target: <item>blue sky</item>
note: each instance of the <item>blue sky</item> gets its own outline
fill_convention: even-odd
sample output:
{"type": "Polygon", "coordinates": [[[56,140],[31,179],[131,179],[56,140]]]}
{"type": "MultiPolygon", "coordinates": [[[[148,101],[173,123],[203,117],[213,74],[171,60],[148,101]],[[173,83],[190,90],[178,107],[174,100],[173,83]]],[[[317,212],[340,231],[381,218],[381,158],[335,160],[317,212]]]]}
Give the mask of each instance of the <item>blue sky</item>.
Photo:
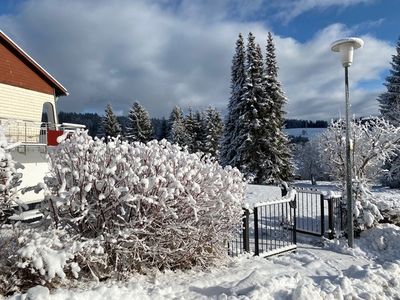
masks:
{"type": "Polygon", "coordinates": [[[70,96],[60,99],[58,109],[66,111],[86,111],[102,113],[106,104],[110,102],[117,113],[126,114],[133,101],[139,101],[155,117],[168,116],[174,105],[199,109],[212,105],[225,112],[229,96],[230,65],[236,39],[240,31],[245,37],[249,31],[254,32],[258,42],[264,47],[268,30],[274,34],[280,71],[279,76],[288,97],[287,118],[328,119],[343,115],[343,73],[338,56],[331,52],[329,46],[334,40],[348,36],[359,36],[365,40],[365,48],[356,51],[354,63],[350,70],[352,111],[357,115],[378,114],[377,96],[384,91],[383,83],[390,65],[391,55],[395,53],[394,47],[400,35],[400,1],[394,0],[242,0],[114,0],[1,0],[0,5],[0,19],[1,29],[12,38],[69,89],[70,96]]]}

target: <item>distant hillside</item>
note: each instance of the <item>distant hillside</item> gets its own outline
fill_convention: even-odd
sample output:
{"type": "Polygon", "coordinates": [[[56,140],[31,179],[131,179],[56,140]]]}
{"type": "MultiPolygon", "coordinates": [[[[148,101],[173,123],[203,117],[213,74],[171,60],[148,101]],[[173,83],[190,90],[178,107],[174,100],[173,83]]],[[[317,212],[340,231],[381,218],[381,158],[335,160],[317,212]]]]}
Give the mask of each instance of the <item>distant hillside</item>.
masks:
{"type": "Polygon", "coordinates": [[[326,129],[327,128],[291,128],[287,129],[284,129],[285,133],[290,136],[293,137],[297,138],[298,137],[310,140],[315,138],[322,134],[326,129]]]}

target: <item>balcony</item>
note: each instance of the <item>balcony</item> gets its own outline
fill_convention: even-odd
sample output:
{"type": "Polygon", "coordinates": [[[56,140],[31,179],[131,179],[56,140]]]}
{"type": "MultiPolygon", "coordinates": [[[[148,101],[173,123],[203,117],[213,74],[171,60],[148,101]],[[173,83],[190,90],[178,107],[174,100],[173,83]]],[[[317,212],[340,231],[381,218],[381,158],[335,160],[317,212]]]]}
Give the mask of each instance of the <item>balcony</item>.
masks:
{"type": "Polygon", "coordinates": [[[16,143],[20,144],[33,145],[37,144],[42,145],[56,145],[56,138],[66,131],[71,133],[77,129],[83,129],[86,127],[84,125],[69,123],[58,124],[42,122],[36,122],[20,120],[10,119],[6,119],[0,118],[0,124],[3,128],[8,143],[12,144],[16,143]]]}

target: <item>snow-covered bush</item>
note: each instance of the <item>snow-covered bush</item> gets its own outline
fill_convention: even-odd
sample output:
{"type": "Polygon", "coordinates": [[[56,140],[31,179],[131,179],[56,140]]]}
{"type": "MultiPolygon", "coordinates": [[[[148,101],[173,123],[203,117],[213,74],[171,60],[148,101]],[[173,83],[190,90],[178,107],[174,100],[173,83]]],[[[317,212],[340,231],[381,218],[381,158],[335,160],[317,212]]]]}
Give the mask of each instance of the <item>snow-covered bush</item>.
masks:
{"type": "Polygon", "coordinates": [[[315,139],[304,143],[295,144],[293,152],[294,159],[295,175],[299,177],[300,179],[309,180],[314,184],[315,184],[317,180],[329,180],[326,170],[325,165],[322,161],[318,147],[318,143],[315,139]]]}
{"type": "Polygon", "coordinates": [[[224,168],[208,156],[201,158],[201,154],[190,154],[176,145],[172,145],[165,140],[130,144],[114,138],[105,144],[102,140],[91,138],[86,131],[79,131],[61,142],[56,151],[50,155],[51,167],[51,175],[45,180],[50,192],[46,206],[55,228],[62,229],[86,239],[95,238],[101,241],[105,255],[94,258],[108,266],[108,271],[128,272],[134,270],[144,271],[148,268],[187,268],[194,265],[206,265],[226,256],[225,242],[231,238],[234,229],[240,221],[242,212],[241,207],[244,194],[244,181],[239,171],[230,167],[224,168]]]}
{"type": "Polygon", "coordinates": [[[0,125],[0,225],[5,221],[6,217],[6,211],[10,209],[12,202],[16,196],[17,188],[20,183],[21,174],[17,173],[16,164],[7,150],[8,144],[5,136],[3,127],[0,125]]]}
{"type": "MultiPolygon", "coordinates": [[[[351,123],[352,139],[353,177],[354,205],[355,218],[358,229],[362,229],[372,226],[383,217],[377,207],[373,202],[370,190],[371,186],[382,171],[382,166],[400,147],[399,143],[400,139],[400,128],[392,126],[385,120],[381,118],[375,118],[351,123]]],[[[346,159],[345,148],[345,123],[341,120],[332,123],[328,129],[322,135],[319,141],[319,145],[323,159],[331,174],[336,179],[341,181],[343,190],[345,190],[346,159]]]]}

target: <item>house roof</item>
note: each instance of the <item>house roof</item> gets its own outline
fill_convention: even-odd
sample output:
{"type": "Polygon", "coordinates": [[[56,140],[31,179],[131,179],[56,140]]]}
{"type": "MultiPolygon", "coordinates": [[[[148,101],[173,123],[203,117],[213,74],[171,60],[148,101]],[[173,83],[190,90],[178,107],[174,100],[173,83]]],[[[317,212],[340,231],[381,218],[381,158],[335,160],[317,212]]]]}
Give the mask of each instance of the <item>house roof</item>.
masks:
{"type": "Polygon", "coordinates": [[[50,85],[54,87],[56,96],[67,96],[68,92],[66,88],[60,83],[49,73],[38,63],[30,56],[20,47],[8,36],[4,32],[0,30],[0,39],[4,41],[17,53],[24,58],[26,64],[32,69],[44,77],[44,78],[50,85]]]}

